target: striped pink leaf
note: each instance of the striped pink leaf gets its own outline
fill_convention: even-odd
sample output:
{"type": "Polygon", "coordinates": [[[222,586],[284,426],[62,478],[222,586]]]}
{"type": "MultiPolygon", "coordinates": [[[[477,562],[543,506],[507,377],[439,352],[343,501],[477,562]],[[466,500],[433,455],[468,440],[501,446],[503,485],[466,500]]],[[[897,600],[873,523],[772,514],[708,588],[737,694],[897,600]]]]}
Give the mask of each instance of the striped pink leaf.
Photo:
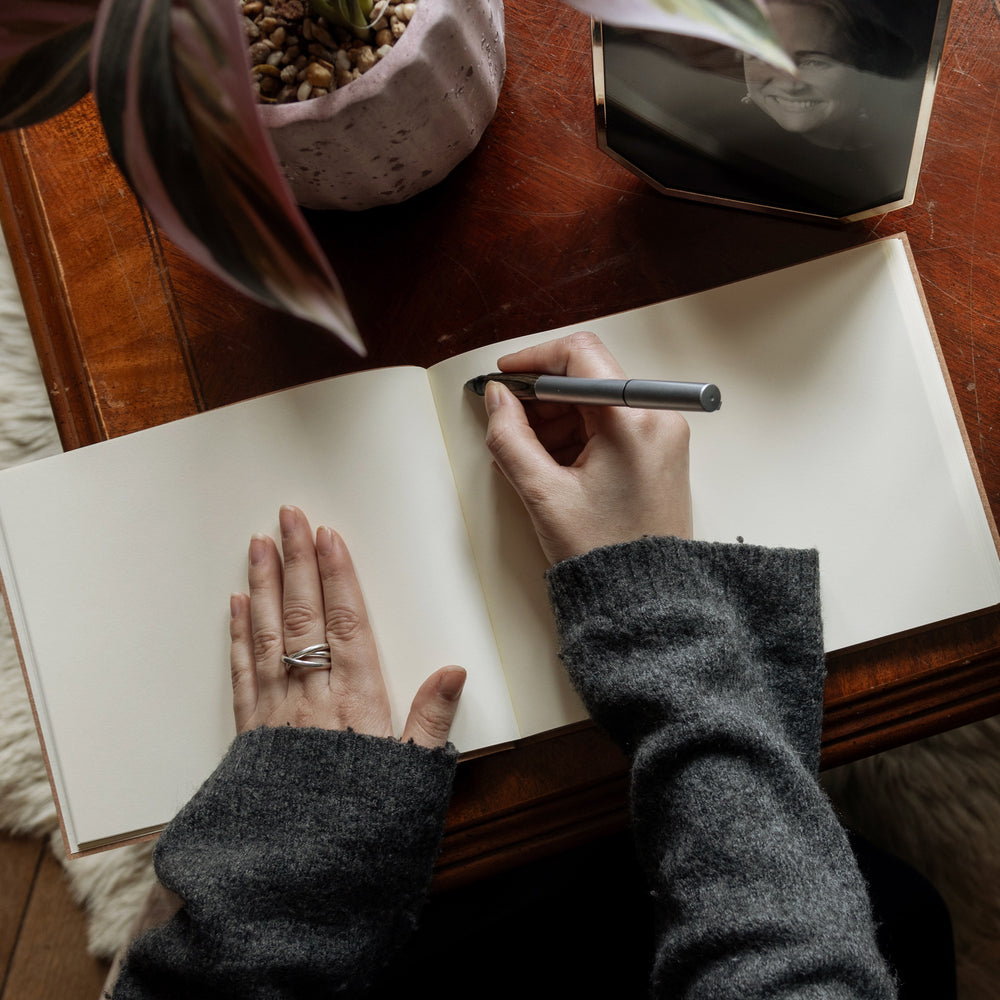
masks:
{"type": "Polygon", "coordinates": [[[92,56],[92,76],[95,96],[112,155],[145,206],[168,237],[195,260],[253,298],[326,327],[361,354],[365,351],[341,287],[292,197],[259,117],[250,82],[245,34],[235,3],[221,0],[103,0],[96,26],[92,56]]]}
{"type": "Polygon", "coordinates": [[[93,22],[101,0],[1,0],[0,5],[0,64],[19,58],[38,45],[70,29],[93,22]]]}
{"type": "Polygon", "coordinates": [[[0,130],[23,127],[37,123],[60,113],[84,96],[89,89],[88,53],[92,28],[100,0],[0,0],[0,130]]]}

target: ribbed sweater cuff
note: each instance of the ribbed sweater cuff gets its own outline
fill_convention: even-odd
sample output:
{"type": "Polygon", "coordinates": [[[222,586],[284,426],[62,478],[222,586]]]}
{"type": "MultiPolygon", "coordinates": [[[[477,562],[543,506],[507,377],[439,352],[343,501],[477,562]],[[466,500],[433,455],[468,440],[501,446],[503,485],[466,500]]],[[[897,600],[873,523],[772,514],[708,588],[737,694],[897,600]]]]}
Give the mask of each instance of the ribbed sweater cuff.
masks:
{"type": "Polygon", "coordinates": [[[609,606],[620,608],[622,597],[668,592],[676,598],[699,596],[708,585],[738,592],[755,580],[758,589],[773,590],[773,581],[780,581],[782,592],[794,587],[804,600],[818,602],[818,557],[815,550],[773,548],[749,544],[695,541],[669,536],[650,536],[631,542],[598,548],[556,564],[546,573],[550,599],[558,612],[575,619],[603,613],[609,606]]]}

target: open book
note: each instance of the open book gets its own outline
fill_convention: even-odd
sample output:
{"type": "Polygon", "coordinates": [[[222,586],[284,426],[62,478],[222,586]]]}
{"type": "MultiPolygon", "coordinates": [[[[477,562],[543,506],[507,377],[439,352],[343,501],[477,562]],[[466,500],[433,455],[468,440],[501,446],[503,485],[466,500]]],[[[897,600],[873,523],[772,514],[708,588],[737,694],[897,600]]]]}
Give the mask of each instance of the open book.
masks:
{"type": "MultiPolygon", "coordinates": [[[[442,664],[461,663],[469,673],[452,739],[462,752],[493,746],[582,720],[586,715],[559,666],[543,577],[546,565],[526,516],[484,447],[484,402],[463,389],[466,379],[493,369],[499,354],[567,332],[570,327],[476,350],[425,369],[404,367],[369,371],[304,385],[0,473],[0,568],[70,853],[85,852],[162,828],[214,768],[234,734],[228,671],[228,595],[245,587],[247,545],[253,531],[276,530],[279,505],[291,502],[344,535],[356,563],[380,649],[398,729],[420,680],[442,664]]],[[[756,278],[572,327],[597,332],[633,377],[717,383],[724,401],[718,413],[689,413],[696,538],[820,549],[827,650],[864,643],[1000,603],[1000,573],[995,532],[903,237],[893,237],[756,278]]]]}

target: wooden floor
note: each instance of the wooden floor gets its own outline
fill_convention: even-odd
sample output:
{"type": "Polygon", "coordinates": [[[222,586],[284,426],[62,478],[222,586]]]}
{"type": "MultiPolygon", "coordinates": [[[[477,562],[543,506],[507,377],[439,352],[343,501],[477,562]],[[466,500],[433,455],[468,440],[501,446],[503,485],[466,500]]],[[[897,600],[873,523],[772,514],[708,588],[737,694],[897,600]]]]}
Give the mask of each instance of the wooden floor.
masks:
{"type": "Polygon", "coordinates": [[[87,955],[85,921],[83,913],[70,897],[62,868],[45,841],[0,836],[0,1000],[98,1000],[108,969],[107,964],[87,955]]]}

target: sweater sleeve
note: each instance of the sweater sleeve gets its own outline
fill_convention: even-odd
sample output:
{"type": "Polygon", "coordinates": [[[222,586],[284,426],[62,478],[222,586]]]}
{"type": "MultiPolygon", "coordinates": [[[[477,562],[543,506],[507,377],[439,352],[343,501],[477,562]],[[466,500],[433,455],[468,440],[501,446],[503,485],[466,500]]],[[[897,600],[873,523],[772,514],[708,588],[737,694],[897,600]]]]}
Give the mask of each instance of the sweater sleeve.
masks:
{"type": "Polygon", "coordinates": [[[238,736],[219,767],[161,835],[153,856],[160,883],[180,896],[184,905],[170,922],[139,937],[129,951],[113,995],[116,1000],[164,998],[244,998],[280,1000],[331,995],[360,996],[414,928],[432,876],[450,794],[457,755],[453,748],[430,750],[412,744],[354,733],[285,727],[256,729],[238,736]]]}
{"type": "Polygon", "coordinates": [[[689,1000],[848,1000],[889,1000],[897,991],[878,948],[867,891],[844,832],[817,781],[824,670],[817,560],[815,552],[650,538],[594,551],[553,566],[547,578],[565,664],[590,713],[623,747],[631,760],[631,807],[637,850],[655,897],[657,924],[652,995],[689,1000]]]}

